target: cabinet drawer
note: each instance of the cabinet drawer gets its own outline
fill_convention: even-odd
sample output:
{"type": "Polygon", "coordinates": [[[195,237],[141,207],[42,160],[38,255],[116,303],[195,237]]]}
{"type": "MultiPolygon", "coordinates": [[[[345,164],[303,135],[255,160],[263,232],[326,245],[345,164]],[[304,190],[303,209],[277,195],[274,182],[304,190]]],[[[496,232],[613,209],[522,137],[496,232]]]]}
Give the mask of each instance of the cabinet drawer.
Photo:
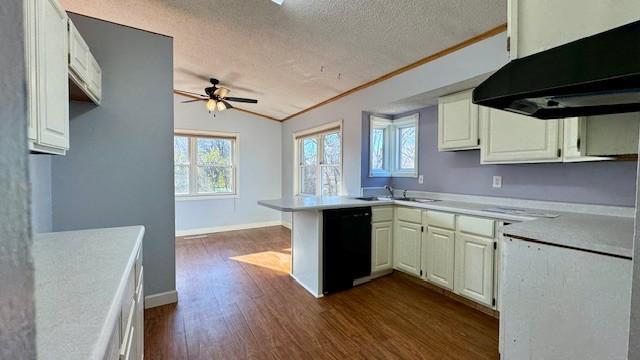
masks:
{"type": "Polygon", "coordinates": [[[393,207],[387,206],[383,206],[385,207],[372,207],[372,222],[376,222],[389,221],[393,220],[393,207]]]}
{"type": "Polygon", "coordinates": [[[493,238],[494,236],[494,220],[480,218],[467,216],[458,216],[458,230],[466,233],[493,238]]]}
{"type": "Polygon", "coordinates": [[[142,268],[142,244],[138,250],[138,251],[136,256],[134,268],[135,268],[135,288],[137,289],[140,283],[142,268]]]}
{"type": "Polygon", "coordinates": [[[120,355],[119,359],[122,360],[134,360],[135,356],[133,352],[134,347],[133,346],[135,333],[137,329],[135,327],[131,327],[129,332],[128,335],[127,340],[123,345],[123,346],[120,351],[120,355]]]}
{"type": "Polygon", "coordinates": [[[143,269],[142,267],[136,281],[136,287],[135,296],[137,297],[140,292],[142,291],[143,287],[143,269]]]}
{"type": "Polygon", "coordinates": [[[131,340],[131,336],[134,330],[134,322],[136,310],[136,303],[134,298],[132,298],[128,306],[126,317],[123,311],[122,320],[126,321],[126,325],[124,325],[121,332],[122,336],[122,340],[120,348],[120,354],[121,358],[124,356],[131,340]]]}
{"type": "Polygon", "coordinates": [[[108,342],[103,359],[104,360],[113,360],[118,359],[120,350],[120,319],[118,318],[116,324],[113,329],[108,342]]]}
{"type": "Polygon", "coordinates": [[[426,222],[429,226],[433,226],[446,229],[455,229],[455,215],[453,214],[434,211],[426,211],[426,222]]]}
{"type": "Polygon", "coordinates": [[[132,268],[126,281],[126,285],[121,302],[121,333],[124,334],[126,330],[128,325],[129,317],[132,305],[135,301],[134,296],[135,288],[135,272],[132,268]]]}
{"type": "Polygon", "coordinates": [[[414,223],[418,223],[418,224],[422,222],[422,210],[418,209],[403,207],[397,207],[396,210],[397,219],[401,221],[405,221],[414,223]]]}

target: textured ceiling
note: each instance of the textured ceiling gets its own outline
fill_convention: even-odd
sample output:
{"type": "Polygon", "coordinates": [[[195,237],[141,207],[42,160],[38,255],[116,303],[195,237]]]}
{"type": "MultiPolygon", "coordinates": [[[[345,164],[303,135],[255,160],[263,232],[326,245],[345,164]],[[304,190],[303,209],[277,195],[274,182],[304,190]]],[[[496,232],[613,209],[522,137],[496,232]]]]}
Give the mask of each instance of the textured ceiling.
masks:
{"type": "Polygon", "coordinates": [[[175,89],[200,92],[208,83],[203,79],[215,75],[232,90],[231,96],[258,98],[259,105],[242,104],[244,108],[277,118],[283,118],[406,65],[498,26],[506,21],[506,0],[285,0],[282,7],[269,0],[60,0],[66,10],[174,37],[175,89]]]}

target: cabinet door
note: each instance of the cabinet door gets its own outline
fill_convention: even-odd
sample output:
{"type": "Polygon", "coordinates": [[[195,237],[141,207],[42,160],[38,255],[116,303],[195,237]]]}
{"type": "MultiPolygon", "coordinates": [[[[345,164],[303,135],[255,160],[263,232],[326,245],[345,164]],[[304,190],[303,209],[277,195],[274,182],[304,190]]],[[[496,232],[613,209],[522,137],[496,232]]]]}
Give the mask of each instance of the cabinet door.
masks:
{"type": "Polygon", "coordinates": [[[454,284],[454,250],[455,245],[454,240],[455,238],[453,230],[442,229],[434,227],[429,227],[427,231],[427,268],[427,280],[447,289],[453,290],[454,284]]]}
{"type": "Polygon", "coordinates": [[[25,0],[24,5],[25,52],[25,57],[27,97],[28,138],[32,141],[37,141],[37,115],[38,111],[37,94],[37,54],[36,50],[37,38],[36,15],[36,0],[25,0]]]}
{"type": "Polygon", "coordinates": [[[90,74],[90,51],[88,46],[71,20],[69,20],[69,28],[68,32],[69,40],[69,68],[72,72],[80,86],[83,84],[89,84],[90,74]]]}
{"type": "Polygon", "coordinates": [[[38,143],[44,145],[62,149],[69,149],[69,120],[68,109],[69,103],[68,82],[67,47],[67,15],[55,0],[37,0],[37,15],[36,22],[38,30],[38,66],[37,71],[38,75],[38,143]]]}
{"type": "Polygon", "coordinates": [[[587,155],[592,156],[606,156],[636,154],[638,153],[638,144],[640,128],[640,112],[635,112],[631,113],[611,114],[606,115],[590,116],[586,118],[586,135],[588,142],[586,147],[587,155]]]}
{"type": "Polygon", "coordinates": [[[490,108],[481,107],[482,136],[481,157],[481,163],[516,163],[539,162],[558,162],[562,160],[561,151],[561,122],[557,120],[541,120],[526,116],[490,108]]]}
{"type": "Polygon", "coordinates": [[[392,235],[393,237],[392,228],[392,221],[387,222],[373,223],[372,226],[372,273],[375,272],[391,269],[393,265],[392,254],[392,235]]]}
{"type": "Polygon", "coordinates": [[[493,280],[494,268],[493,239],[476,236],[458,232],[455,239],[456,246],[455,255],[455,273],[456,275],[455,288],[456,293],[488,306],[493,306],[493,280]]]}
{"type": "Polygon", "coordinates": [[[637,20],[640,12],[640,1],[634,0],[599,1],[567,0],[559,1],[547,0],[508,0],[508,35],[510,39],[510,58],[515,59],[527,56],[626,24],[637,20]],[[591,21],[584,21],[584,19],[591,19],[591,21]]]}
{"type": "Polygon", "coordinates": [[[99,104],[101,99],[102,71],[98,63],[92,54],[89,54],[89,71],[88,88],[89,92],[93,95],[95,102],[99,104]]]}
{"type": "Polygon", "coordinates": [[[397,220],[394,239],[394,248],[393,252],[394,260],[394,268],[415,275],[419,276],[420,270],[420,256],[421,236],[422,226],[418,224],[415,224],[397,220]]]}
{"type": "MultiPolygon", "coordinates": [[[[563,145],[563,162],[597,161],[608,160],[612,158],[589,156],[587,156],[587,118],[583,117],[563,118],[563,130],[564,134],[563,145]]],[[[617,141],[613,136],[609,141],[613,143],[617,141]]]]}
{"type": "Polygon", "coordinates": [[[478,106],[472,103],[472,90],[468,90],[460,93],[453,94],[439,98],[438,115],[438,147],[439,151],[474,149],[479,148],[478,123],[478,106]]]}

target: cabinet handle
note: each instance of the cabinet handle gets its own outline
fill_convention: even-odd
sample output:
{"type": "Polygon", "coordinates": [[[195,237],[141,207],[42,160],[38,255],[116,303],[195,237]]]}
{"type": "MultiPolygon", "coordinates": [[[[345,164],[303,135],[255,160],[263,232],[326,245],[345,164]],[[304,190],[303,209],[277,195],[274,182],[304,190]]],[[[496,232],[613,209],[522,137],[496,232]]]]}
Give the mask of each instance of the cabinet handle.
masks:
{"type": "Polygon", "coordinates": [[[580,151],[581,144],[581,140],[579,137],[577,140],[577,150],[580,151]]]}

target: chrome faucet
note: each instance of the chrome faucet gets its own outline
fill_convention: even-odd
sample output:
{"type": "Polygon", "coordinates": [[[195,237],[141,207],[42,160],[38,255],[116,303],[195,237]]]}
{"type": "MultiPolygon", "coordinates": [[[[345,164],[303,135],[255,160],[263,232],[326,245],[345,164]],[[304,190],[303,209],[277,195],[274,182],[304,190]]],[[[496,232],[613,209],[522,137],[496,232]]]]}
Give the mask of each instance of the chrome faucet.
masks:
{"type": "Polygon", "coordinates": [[[384,188],[386,190],[391,194],[389,195],[393,198],[394,197],[393,188],[391,186],[387,185],[385,185],[384,188]]]}

